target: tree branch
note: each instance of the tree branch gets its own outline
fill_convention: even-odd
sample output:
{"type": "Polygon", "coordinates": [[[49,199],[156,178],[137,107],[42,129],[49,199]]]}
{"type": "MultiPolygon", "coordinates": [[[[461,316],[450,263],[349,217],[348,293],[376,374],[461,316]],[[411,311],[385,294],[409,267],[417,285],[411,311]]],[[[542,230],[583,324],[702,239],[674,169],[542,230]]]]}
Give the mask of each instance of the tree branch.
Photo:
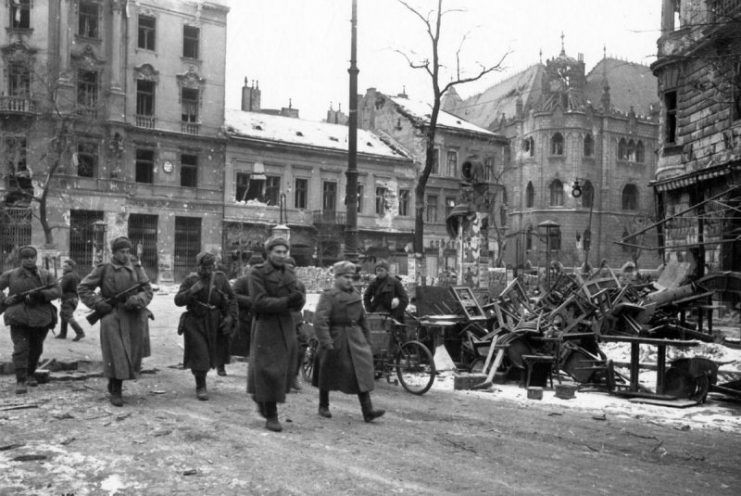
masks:
{"type": "Polygon", "coordinates": [[[487,67],[480,64],[481,68],[477,75],[464,78],[459,78],[455,80],[451,81],[444,86],[441,92],[442,95],[451,88],[457,85],[463,84],[479,80],[484,76],[489,73],[501,70],[502,64],[505,59],[511,52],[508,51],[503,55],[497,63],[491,66],[487,67]]]}

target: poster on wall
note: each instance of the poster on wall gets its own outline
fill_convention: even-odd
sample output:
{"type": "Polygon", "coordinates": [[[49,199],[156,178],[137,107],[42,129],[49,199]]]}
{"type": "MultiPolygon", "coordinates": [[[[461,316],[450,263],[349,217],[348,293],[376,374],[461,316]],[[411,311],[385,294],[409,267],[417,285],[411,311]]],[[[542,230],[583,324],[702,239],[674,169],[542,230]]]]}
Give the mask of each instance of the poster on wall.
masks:
{"type": "Polygon", "coordinates": [[[159,254],[158,261],[158,283],[174,282],[173,271],[173,257],[171,253],[164,252],[159,254]]]}

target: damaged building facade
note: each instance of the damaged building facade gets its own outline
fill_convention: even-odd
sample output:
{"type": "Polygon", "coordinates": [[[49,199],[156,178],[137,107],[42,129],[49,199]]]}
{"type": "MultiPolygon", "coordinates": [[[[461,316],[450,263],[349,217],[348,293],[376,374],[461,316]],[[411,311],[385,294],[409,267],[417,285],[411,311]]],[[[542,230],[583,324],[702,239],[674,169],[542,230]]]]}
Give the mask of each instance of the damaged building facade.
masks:
{"type": "MultiPolygon", "coordinates": [[[[435,143],[435,161],[426,187],[424,240],[426,271],[431,283],[438,279],[446,279],[458,269],[457,256],[460,245],[447,231],[446,220],[455,207],[468,203],[477,215],[473,222],[477,235],[467,237],[464,265],[469,264],[472,277],[480,272],[480,265],[486,267],[499,258],[505,227],[500,214],[507,194],[500,181],[502,167],[506,160],[507,144],[506,138],[442,110],[438,119],[435,143]]],[[[431,111],[429,104],[411,99],[405,94],[393,96],[385,94],[374,88],[369,88],[358,103],[358,126],[373,132],[404,150],[414,161],[413,186],[424,166],[426,155],[426,132],[431,111]]],[[[414,187],[409,187],[409,216],[414,217],[414,187]]],[[[486,285],[485,276],[475,281],[465,281],[473,286],[486,285]]]]}
{"type": "MultiPolygon", "coordinates": [[[[252,99],[243,97],[243,107],[253,110],[230,110],[226,112],[225,129],[227,140],[224,198],[224,260],[232,265],[231,269],[244,264],[253,252],[262,252],[263,242],[272,235],[274,225],[286,225],[289,229],[291,253],[299,266],[312,265],[325,266],[343,258],[346,223],[346,183],[348,126],[307,121],[284,115],[273,115],[261,112],[259,107],[244,105],[252,99]]],[[[411,248],[413,225],[413,190],[415,178],[412,161],[401,149],[391,146],[370,132],[358,130],[358,249],[361,261],[367,261],[372,272],[372,259],[387,258],[399,274],[407,274],[407,256],[411,248]]],[[[252,94],[251,88],[245,88],[245,93],[252,94]]]]}
{"type": "Polygon", "coordinates": [[[193,269],[196,254],[203,249],[220,249],[224,175],[211,172],[223,169],[225,142],[221,133],[223,121],[227,6],[225,1],[185,2],[170,0],[128,2],[118,0],[16,1],[2,8],[1,63],[4,76],[0,109],[3,161],[3,264],[12,265],[15,247],[29,242],[49,249],[49,254],[71,256],[85,273],[107,250],[108,240],[121,235],[129,236],[151,278],[179,278],[193,269]],[[20,208],[33,212],[33,219],[27,229],[18,221],[29,218],[20,208]],[[30,199],[45,197],[45,204],[30,199]]]}
{"type": "MultiPolygon", "coordinates": [[[[649,67],[605,56],[587,73],[582,54],[575,59],[567,54],[562,44],[559,56],[537,64],[465,100],[452,91],[443,102],[446,110],[507,138],[509,147],[501,179],[505,189],[507,225],[505,263],[513,267],[542,266],[556,260],[567,266],[597,265],[604,260],[616,268],[630,261],[643,268],[655,269],[659,262],[656,252],[616,243],[651,224],[655,217],[653,195],[649,184],[655,174],[658,125],[658,106],[655,81],[649,67]]],[[[653,233],[642,233],[633,240],[632,245],[648,244],[653,233]]]]}
{"type": "Polygon", "coordinates": [[[666,261],[686,262],[691,265],[695,277],[699,278],[712,271],[741,271],[741,214],[741,95],[741,0],[714,0],[688,1],[662,0],[661,36],[658,41],[658,58],[651,68],[658,79],[661,110],[660,154],[654,185],[661,222],[658,226],[660,246],[666,261]]]}

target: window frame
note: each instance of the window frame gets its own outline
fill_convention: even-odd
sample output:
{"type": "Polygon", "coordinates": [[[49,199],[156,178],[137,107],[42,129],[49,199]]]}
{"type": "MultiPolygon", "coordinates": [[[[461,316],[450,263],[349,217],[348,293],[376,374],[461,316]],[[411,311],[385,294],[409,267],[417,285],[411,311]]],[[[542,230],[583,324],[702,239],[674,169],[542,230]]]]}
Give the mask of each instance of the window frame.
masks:
{"type": "Polygon", "coordinates": [[[18,5],[11,1],[9,7],[9,28],[12,30],[31,30],[31,0],[15,0],[18,1],[18,5]],[[15,20],[17,10],[20,11],[19,21],[17,23],[15,20]]]}
{"type": "Polygon", "coordinates": [[[677,112],[678,93],[677,89],[672,89],[664,92],[665,125],[664,136],[665,142],[672,145],[676,144],[677,140],[678,127],[677,112]]]}
{"type": "Polygon", "coordinates": [[[199,122],[199,115],[200,97],[201,93],[200,89],[193,88],[181,87],[181,123],[198,124],[199,122]],[[186,93],[190,94],[190,92],[194,92],[195,95],[195,99],[188,97],[186,99],[186,93]]]}
{"type": "Polygon", "coordinates": [[[303,210],[307,209],[308,205],[308,199],[309,179],[301,177],[295,177],[294,180],[294,208],[299,210],[303,210]]]}
{"type": "Polygon", "coordinates": [[[549,185],[549,207],[560,207],[564,206],[565,202],[564,187],[563,182],[556,178],[557,179],[553,179],[549,185]]]}
{"type": "Polygon", "coordinates": [[[153,81],[145,79],[137,79],[136,94],[136,116],[142,116],[151,117],[155,116],[156,94],[156,83],[153,81]],[[141,88],[140,85],[150,85],[151,91],[149,94],[141,88]],[[150,107],[149,112],[142,112],[142,107],[146,106],[150,107]],[[149,99],[149,105],[145,105],[145,98],[149,99]]]}
{"type": "Polygon", "coordinates": [[[425,214],[426,222],[433,223],[439,223],[439,214],[438,205],[439,199],[438,195],[427,195],[426,199],[426,203],[425,214]]]}
{"type": "Polygon", "coordinates": [[[79,177],[94,178],[98,176],[99,158],[99,147],[98,142],[86,140],[79,140],[76,148],[77,162],[77,166],[76,175],[79,177]],[[81,169],[83,166],[83,162],[87,162],[90,172],[89,174],[81,174],[81,169]]]}
{"type": "Polygon", "coordinates": [[[200,28],[195,26],[185,25],[183,27],[183,46],[182,57],[187,59],[198,60],[200,55],[200,28]],[[192,30],[189,37],[188,30],[192,30]],[[194,32],[196,36],[192,36],[194,32]],[[195,55],[192,55],[193,51],[195,55]]]}
{"type": "Polygon", "coordinates": [[[134,179],[136,183],[145,184],[154,184],[154,170],[156,157],[155,150],[147,148],[137,148],[135,151],[135,175],[134,179]],[[140,156],[145,153],[151,153],[151,159],[140,156]]]}
{"type": "Polygon", "coordinates": [[[32,72],[26,63],[20,62],[12,62],[7,65],[7,80],[8,96],[16,98],[29,98],[31,93],[31,80],[32,72]],[[18,92],[18,88],[22,88],[22,92],[18,92]]]}
{"type": "Polygon", "coordinates": [[[337,181],[324,180],[322,183],[322,212],[337,212],[337,191],[338,185],[337,181]]]}
{"type": "Polygon", "coordinates": [[[458,150],[447,150],[446,157],[446,177],[458,177],[458,150]]]}
{"type": "Polygon", "coordinates": [[[587,133],[585,136],[583,146],[583,156],[591,159],[594,155],[594,151],[595,145],[594,139],[591,133],[587,133]]]}
{"type": "Polygon", "coordinates": [[[77,70],[77,82],[76,86],[77,94],[77,107],[88,110],[96,110],[99,103],[100,89],[100,72],[81,68],[77,70]],[[86,81],[84,77],[90,75],[94,76],[94,81],[86,81]]]}
{"type": "Polygon", "coordinates": [[[406,188],[400,188],[398,191],[398,207],[398,215],[404,217],[409,217],[409,199],[411,194],[411,190],[406,188]]]}
{"type": "Polygon", "coordinates": [[[180,158],[180,186],[185,187],[198,188],[198,180],[199,158],[196,153],[181,153],[180,158]],[[188,158],[186,162],[186,157],[188,158]]]}
{"type": "Polygon", "coordinates": [[[78,4],[78,23],[77,36],[88,39],[100,40],[100,30],[101,26],[100,19],[100,5],[96,2],[88,0],[80,0],[78,4]],[[87,19],[93,21],[89,24],[83,24],[83,19],[87,19]],[[87,8],[92,10],[86,12],[87,8]]]}
{"type": "Polygon", "coordinates": [[[357,211],[358,213],[362,213],[363,209],[364,189],[364,185],[362,184],[357,184],[357,211]]]}
{"type": "Polygon", "coordinates": [[[137,20],[137,48],[143,50],[156,51],[156,31],[157,17],[143,14],[139,14],[137,20]],[[152,26],[142,25],[142,19],[151,20],[152,26]]]}
{"type": "Polygon", "coordinates": [[[535,204],[535,190],[531,180],[529,181],[526,187],[525,196],[526,194],[525,203],[525,208],[534,208],[535,204]]]}
{"type": "Polygon", "coordinates": [[[559,132],[557,132],[552,135],[551,140],[551,156],[565,156],[565,137],[559,132]]]}
{"type": "Polygon", "coordinates": [[[582,190],[581,203],[582,208],[592,208],[594,204],[594,185],[588,180],[581,186],[582,190]]]}
{"type": "Polygon", "coordinates": [[[381,186],[375,186],[375,214],[380,217],[384,217],[386,215],[387,207],[386,196],[388,193],[388,188],[381,186]]]}
{"type": "Polygon", "coordinates": [[[621,194],[621,209],[625,211],[639,211],[639,194],[638,187],[632,183],[627,183],[623,188],[621,194]],[[632,191],[632,194],[627,193],[632,191]]]}

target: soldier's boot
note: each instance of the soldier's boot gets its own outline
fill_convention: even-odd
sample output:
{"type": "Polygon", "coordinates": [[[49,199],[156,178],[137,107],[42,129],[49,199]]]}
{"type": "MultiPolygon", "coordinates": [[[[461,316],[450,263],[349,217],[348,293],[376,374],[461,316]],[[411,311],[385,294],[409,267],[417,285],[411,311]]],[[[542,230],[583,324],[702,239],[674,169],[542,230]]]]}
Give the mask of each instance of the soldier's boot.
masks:
{"type": "Polygon", "coordinates": [[[277,411],[277,406],[276,402],[266,402],[263,403],[266,416],[266,429],[274,432],[278,432],[282,431],[282,426],[279,421],[277,411]]]}
{"type": "Polygon", "coordinates": [[[363,417],[365,422],[372,422],[373,420],[382,416],[385,414],[385,410],[379,409],[373,409],[372,403],[369,392],[358,393],[358,397],[360,401],[363,417]]]}
{"type": "Polygon", "coordinates": [[[16,370],[16,388],[15,393],[18,395],[27,393],[27,376],[25,370],[19,371],[21,370],[16,370]]]}
{"type": "Polygon", "coordinates": [[[299,374],[297,373],[292,380],[291,389],[297,391],[297,392],[302,390],[302,388],[299,381],[299,374]]]}
{"type": "Polygon", "coordinates": [[[319,394],[319,403],[318,414],[323,417],[328,418],[332,418],[332,415],[329,409],[329,390],[320,389],[319,394]]]}
{"type": "Polygon", "coordinates": [[[67,322],[63,320],[60,325],[60,330],[59,334],[56,335],[56,339],[66,339],[67,331],[67,322]]]}
{"type": "Polygon", "coordinates": [[[70,319],[69,324],[75,332],[75,338],[73,338],[73,341],[79,341],[85,337],[85,334],[82,328],[79,323],[78,324],[75,320],[71,320],[70,319]]]}
{"type": "Polygon", "coordinates": [[[110,381],[110,389],[111,393],[110,398],[110,403],[114,406],[118,407],[122,407],[124,403],[122,399],[122,385],[123,381],[119,379],[115,379],[111,378],[110,381]]]}
{"type": "Polygon", "coordinates": [[[196,385],[196,396],[199,400],[203,401],[207,401],[209,399],[207,390],[206,381],[206,372],[200,371],[194,373],[196,385]]]}
{"type": "Polygon", "coordinates": [[[30,369],[27,373],[27,375],[26,382],[29,387],[37,387],[39,383],[35,375],[35,371],[30,371],[30,369]]]}
{"type": "Polygon", "coordinates": [[[225,369],[225,365],[221,365],[217,367],[217,374],[220,376],[227,376],[227,373],[225,369]]]}

